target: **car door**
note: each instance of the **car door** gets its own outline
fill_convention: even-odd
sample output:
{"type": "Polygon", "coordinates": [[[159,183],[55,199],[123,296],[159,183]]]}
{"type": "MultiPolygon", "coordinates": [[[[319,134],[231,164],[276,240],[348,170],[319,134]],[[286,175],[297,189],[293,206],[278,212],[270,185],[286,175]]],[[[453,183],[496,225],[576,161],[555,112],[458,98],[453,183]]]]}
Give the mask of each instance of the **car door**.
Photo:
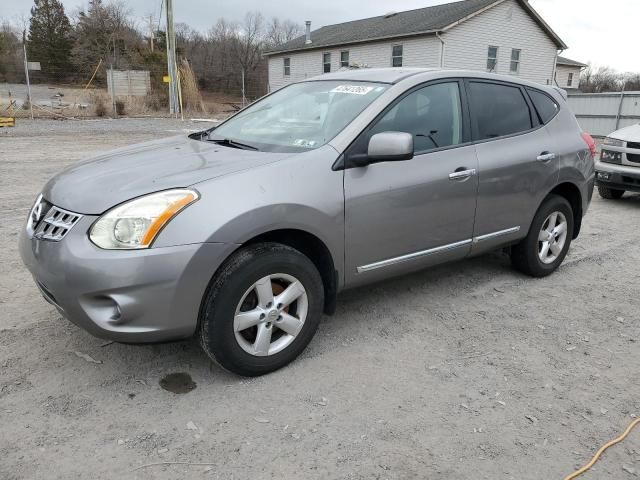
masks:
{"type": "Polygon", "coordinates": [[[352,286],[446,261],[465,257],[470,251],[476,204],[478,166],[474,146],[469,142],[470,134],[462,81],[448,80],[428,84],[408,91],[388,107],[354,142],[345,154],[345,238],[346,284],[352,286]],[[349,168],[349,157],[366,154],[369,140],[374,134],[386,131],[408,132],[414,136],[415,157],[411,160],[378,163],[358,168],[349,168]]]}
{"type": "Polygon", "coordinates": [[[479,169],[478,201],[474,234],[474,253],[479,253],[522,238],[527,235],[530,223],[536,211],[546,195],[556,185],[559,174],[559,166],[553,139],[538,117],[523,87],[513,84],[482,80],[466,80],[466,84],[469,101],[473,137],[476,147],[479,169]]]}

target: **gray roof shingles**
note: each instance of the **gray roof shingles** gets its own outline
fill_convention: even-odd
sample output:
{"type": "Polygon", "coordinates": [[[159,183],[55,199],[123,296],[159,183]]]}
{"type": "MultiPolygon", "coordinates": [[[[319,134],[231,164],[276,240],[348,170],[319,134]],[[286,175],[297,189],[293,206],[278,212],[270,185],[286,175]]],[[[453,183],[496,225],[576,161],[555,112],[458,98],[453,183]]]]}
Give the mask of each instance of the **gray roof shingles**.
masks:
{"type": "Polygon", "coordinates": [[[560,56],[558,56],[557,63],[559,65],[571,66],[580,67],[586,67],[587,65],[583,63],[564,57],[560,56]]]}
{"type": "Polygon", "coordinates": [[[439,31],[477,12],[494,4],[497,0],[464,0],[455,2],[374,17],[321,27],[311,33],[312,44],[306,44],[304,35],[265,53],[272,54],[297,50],[311,49],[352,43],[365,42],[377,39],[400,37],[439,31]]]}

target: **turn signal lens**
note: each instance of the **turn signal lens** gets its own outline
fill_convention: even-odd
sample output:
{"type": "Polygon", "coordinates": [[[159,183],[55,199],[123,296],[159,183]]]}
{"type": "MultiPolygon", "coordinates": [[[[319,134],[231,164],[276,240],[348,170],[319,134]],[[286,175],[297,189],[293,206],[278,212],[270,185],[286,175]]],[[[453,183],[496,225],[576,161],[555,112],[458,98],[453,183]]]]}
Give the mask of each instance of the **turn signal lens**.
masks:
{"type": "Polygon", "coordinates": [[[141,249],[149,247],[163,227],[182,210],[199,199],[199,195],[195,190],[185,189],[176,189],[159,192],[135,199],[118,206],[107,212],[94,223],[89,234],[91,241],[99,247],[105,249],[141,249]]]}

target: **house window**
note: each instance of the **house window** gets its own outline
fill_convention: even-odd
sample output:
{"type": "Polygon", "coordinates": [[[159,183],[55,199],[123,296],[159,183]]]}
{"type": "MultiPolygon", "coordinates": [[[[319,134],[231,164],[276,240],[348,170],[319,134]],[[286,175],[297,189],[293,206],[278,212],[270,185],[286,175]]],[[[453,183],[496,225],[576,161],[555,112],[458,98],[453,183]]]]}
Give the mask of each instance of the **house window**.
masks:
{"type": "Polygon", "coordinates": [[[521,51],[520,49],[512,49],[511,59],[510,66],[510,72],[514,74],[518,74],[520,69],[520,65],[521,51]]]}
{"type": "Polygon", "coordinates": [[[331,53],[323,53],[323,73],[330,73],[331,71],[331,53]]]}
{"type": "Polygon", "coordinates": [[[498,47],[493,46],[489,46],[488,50],[487,67],[487,72],[493,72],[497,71],[498,57],[498,47]]]}
{"type": "Polygon", "coordinates": [[[401,45],[396,45],[392,47],[392,66],[395,67],[402,67],[403,63],[403,46],[401,45]]]}
{"type": "Polygon", "coordinates": [[[573,74],[572,72],[568,74],[568,77],[567,86],[570,87],[573,85],[574,72],[573,74]]]}
{"type": "Polygon", "coordinates": [[[342,51],[340,54],[340,67],[348,68],[349,66],[349,51],[342,51]]]}
{"type": "Polygon", "coordinates": [[[290,58],[284,58],[283,62],[284,68],[284,75],[286,76],[290,76],[290,58]]]}

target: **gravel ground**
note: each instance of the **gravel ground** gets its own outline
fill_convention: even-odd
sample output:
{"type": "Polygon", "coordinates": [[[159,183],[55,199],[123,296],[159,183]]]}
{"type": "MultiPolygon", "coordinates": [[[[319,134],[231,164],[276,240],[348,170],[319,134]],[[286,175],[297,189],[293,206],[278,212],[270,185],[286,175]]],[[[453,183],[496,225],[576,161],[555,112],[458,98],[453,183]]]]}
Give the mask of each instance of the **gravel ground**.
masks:
{"type": "MultiPolygon", "coordinates": [[[[548,279],[534,280],[514,272],[503,254],[493,254],[341,294],[337,314],[325,318],[310,348],[293,365],[268,376],[250,380],[235,377],[212,366],[193,341],[149,346],[107,345],[64,320],[40,296],[19,259],[16,246],[19,229],[42,184],[55,172],[96,151],[204,127],[187,121],[124,120],[79,122],[19,121],[17,128],[0,132],[1,240],[8,247],[0,251],[0,479],[174,478],[437,479],[560,479],[590,458],[597,448],[624,429],[640,411],[640,302],[639,195],[629,195],[617,203],[595,198],[582,232],[561,269],[548,279]],[[180,396],[160,388],[159,380],[176,371],[190,374],[197,387],[180,396]],[[211,464],[203,465],[141,465],[169,461],[211,464]]],[[[640,428],[603,458],[584,479],[633,479],[640,473],[640,428]]]]}

